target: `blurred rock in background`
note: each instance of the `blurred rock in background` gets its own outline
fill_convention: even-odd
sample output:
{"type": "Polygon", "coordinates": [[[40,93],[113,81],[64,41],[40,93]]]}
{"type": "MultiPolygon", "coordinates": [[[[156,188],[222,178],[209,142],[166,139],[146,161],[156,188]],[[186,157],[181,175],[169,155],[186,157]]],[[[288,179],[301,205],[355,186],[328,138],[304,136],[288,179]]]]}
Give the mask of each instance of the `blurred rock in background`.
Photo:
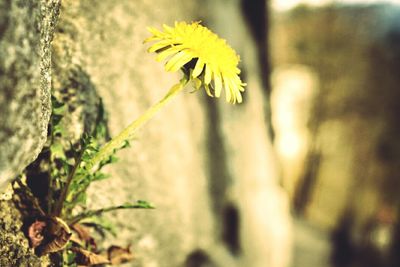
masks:
{"type": "MultiPolygon", "coordinates": [[[[399,174],[400,159],[399,122],[400,110],[398,106],[400,77],[398,73],[400,65],[400,7],[393,4],[359,5],[332,4],[321,7],[300,5],[290,11],[274,13],[271,41],[271,54],[274,68],[273,109],[276,131],[275,143],[281,158],[284,186],[288,189],[294,213],[301,217],[294,232],[304,231],[301,221],[305,221],[313,226],[316,232],[323,231],[319,238],[327,243],[332,234],[332,266],[399,266],[398,256],[393,253],[399,247],[398,232],[398,219],[400,180],[399,174]]],[[[309,247],[309,253],[317,255],[319,250],[316,242],[315,251],[309,247]]],[[[295,258],[303,256],[295,253],[295,258]]]]}

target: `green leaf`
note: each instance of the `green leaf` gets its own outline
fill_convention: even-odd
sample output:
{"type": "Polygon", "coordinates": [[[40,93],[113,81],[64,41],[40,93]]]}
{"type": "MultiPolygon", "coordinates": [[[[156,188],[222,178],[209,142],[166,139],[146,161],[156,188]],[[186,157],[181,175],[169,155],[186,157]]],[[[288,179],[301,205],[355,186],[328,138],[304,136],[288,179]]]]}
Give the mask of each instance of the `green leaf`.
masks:
{"type": "Polygon", "coordinates": [[[97,152],[100,150],[98,148],[92,145],[88,145],[86,148],[86,150],[93,152],[97,152]]]}
{"type": "Polygon", "coordinates": [[[52,124],[54,125],[59,124],[61,120],[63,117],[62,115],[54,114],[52,114],[52,124]]]}
{"type": "Polygon", "coordinates": [[[108,139],[107,119],[107,115],[104,108],[104,105],[101,99],[100,99],[97,112],[97,117],[95,127],[93,133],[93,137],[95,137],[97,139],[108,139]]]}
{"type": "Polygon", "coordinates": [[[135,204],[128,203],[118,206],[114,206],[100,209],[96,210],[91,210],[85,211],[79,214],[68,220],[68,224],[73,224],[78,222],[84,219],[89,218],[95,216],[99,216],[104,213],[116,210],[123,209],[154,209],[155,207],[151,204],[147,202],[142,200],[138,200],[135,204]]]}
{"type": "Polygon", "coordinates": [[[138,200],[135,205],[134,203],[133,205],[129,203],[124,204],[123,206],[125,206],[127,208],[133,208],[137,209],[135,208],[148,209],[154,209],[155,207],[153,205],[146,201],[142,200],[138,200]]]}
{"type": "Polygon", "coordinates": [[[68,248],[72,247],[70,246],[72,245],[68,245],[68,247],[63,254],[64,261],[63,262],[64,266],[66,266],[71,267],[69,266],[75,267],[77,266],[76,261],[76,254],[68,248]]]}
{"type": "Polygon", "coordinates": [[[53,94],[51,97],[52,108],[55,109],[55,108],[59,108],[65,105],[65,104],[59,101],[58,100],[53,94]]]}
{"type": "Polygon", "coordinates": [[[96,216],[98,217],[93,217],[85,219],[80,223],[88,227],[91,227],[97,232],[104,238],[106,233],[107,232],[116,237],[117,233],[117,231],[114,224],[105,218],[104,217],[100,217],[96,216]]]}
{"type": "Polygon", "coordinates": [[[58,124],[59,125],[53,125],[52,132],[52,133],[55,137],[57,135],[61,136],[65,135],[65,131],[64,127],[58,124]]]}
{"type": "Polygon", "coordinates": [[[103,173],[99,172],[96,172],[93,176],[92,180],[90,181],[98,181],[107,179],[111,176],[108,174],[103,173]]]}
{"type": "Polygon", "coordinates": [[[92,158],[92,156],[86,153],[85,152],[82,156],[82,160],[83,162],[87,162],[91,160],[90,159],[92,158]]]}
{"type": "Polygon", "coordinates": [[[100,162],[100,165],[103,166],[114,163],[118,161],[118,157],[114,156],[116,155],[112,155],[110,156],[106,159],[100,162]]]}
{"type": "Polygon", "coordinates": [[[130,142],[128,140],[124,140],[124,143],[118,150],[124,149],[130,147],[130,142]]]}
{"type": "Polygon", "coordinates": [[[58,106],[57,108],[53,108],[52,113],[52,114],[57,115],[61,115],[65,114],[67,107],[66,105],[61,105],[63,106],[58,106]]]}
{"type": "Polygon", "coordinates": [[[52,160],[57,159],[55,158],[62,159],[66,159],[65,152],[63,147],[61,143],[57,142],[54,142],[50,147],[51,154],[52,160]]]}
{"type": "Polygon", "coordinates": [[[63,169],[66,174],[70,173],[74,166],[75,165],[71,164],[66,160],[61,159],[63,169]]]}

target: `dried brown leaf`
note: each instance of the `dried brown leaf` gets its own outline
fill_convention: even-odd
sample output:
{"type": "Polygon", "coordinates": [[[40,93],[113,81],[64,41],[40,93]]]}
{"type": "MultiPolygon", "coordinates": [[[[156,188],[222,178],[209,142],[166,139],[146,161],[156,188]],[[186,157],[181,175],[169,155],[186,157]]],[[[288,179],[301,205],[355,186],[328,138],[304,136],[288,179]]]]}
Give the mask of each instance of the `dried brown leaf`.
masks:
{"type": "Polygon", "coordinates": [[[109,247],[108,251],[108,258],[110,261],[112,265],[116,265],[128,262],[133,260],[135,258],[130,250],[130,245],[129,245],[125,248],[118,246],[113,246],[109,247]]]}
{"type": "Polygon", "coordinates": [[[28,234],[30,241],[30,246],[33,248],[35,248],[39,246],[42,242],[44,238],[43,232],[46,226],[46,222],[44,221],[37,220],[31,224],[28,229],[28,234]]]}
{"type": "Polygon", "coordinates": [[[72,233],[68,225],[61,219],[57,217],[48,218],[46,230],[45,235],[45,241],[44,245],[39,247],[39,254],[42,255],[50,253],[59,251],[64,249],[71,237],[72,233]]]}
{"type": "Polygon", "coordinates": [[[85,227],[82,225],[77,223],[71,226],[72,230],[73,230],[77,233],[78,237],[85,245],[85,246],[89,246],[95,250],[97,249],[97,245],[94,239],[90,234],[89,230],[85,227]]]}
{"type": "Polygon", "coordinates": [[[88,266],[102,264],[109,264],[110,262],[105,256],[93,253],[93,252],[76,247],[71,248],[71,250],[77,254],[75,259],[77,264],[79,265],[88,266]]]}

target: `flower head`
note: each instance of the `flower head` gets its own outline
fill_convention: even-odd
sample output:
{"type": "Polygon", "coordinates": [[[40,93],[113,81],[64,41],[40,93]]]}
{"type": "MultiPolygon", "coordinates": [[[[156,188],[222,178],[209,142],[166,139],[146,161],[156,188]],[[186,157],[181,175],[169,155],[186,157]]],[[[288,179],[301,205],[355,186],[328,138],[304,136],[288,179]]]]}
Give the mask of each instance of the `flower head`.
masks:
{"type": "Polygon", "coordinates": [[[246,84],[242,82],[239,76],[240,70],[238,67],[239,57],[233,49],[222,39],[205,27],[196,22],[189,24],[182,22],[175,22],[175,26],[171,27],[163,25],[164,32],[153,28],[148,29],[154,35],[144,42],[157,41],[147,51],[158,53],[157,61],[166,60],[165,69],[168,71],[175,71],[182,69],[188,76],[189,80],[194,82],[196,89],[204,87],[208,95],[218,97],[221,95],[222,88],[225,89],[226,100],[231,103],[242,102],[241,92],[243,92],[246,84]]]}

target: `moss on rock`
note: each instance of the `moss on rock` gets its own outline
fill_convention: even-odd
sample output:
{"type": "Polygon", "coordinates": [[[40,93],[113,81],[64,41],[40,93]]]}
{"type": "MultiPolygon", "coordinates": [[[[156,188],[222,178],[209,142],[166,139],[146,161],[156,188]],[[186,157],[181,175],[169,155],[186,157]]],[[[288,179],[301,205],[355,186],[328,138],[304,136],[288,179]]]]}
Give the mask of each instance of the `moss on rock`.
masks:
{"type": "Polygon", "coordinates": [[[7,201],[0,201],[0,266],[38,266],[42,266],[47,265],[42,260],[35,255],[29,247],[28,241],[21,230],[22,226],[21,217],[13,202],[11,200],[7,201]]]}

